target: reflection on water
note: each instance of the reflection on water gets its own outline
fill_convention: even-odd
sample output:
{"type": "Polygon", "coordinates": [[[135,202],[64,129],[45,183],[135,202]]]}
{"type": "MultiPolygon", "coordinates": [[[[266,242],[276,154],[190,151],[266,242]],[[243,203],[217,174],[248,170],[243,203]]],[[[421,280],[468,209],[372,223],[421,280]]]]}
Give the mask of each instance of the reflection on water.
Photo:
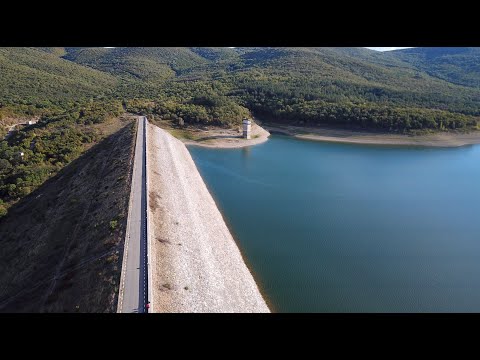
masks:
{"type": "Polygon", "coordinates": [[[240,150],[242,150],[242,154],[244,158],[248,158],[250,154],[251,150],[251,148],[249,145],[248,147],[244,147],[240,150]]]}

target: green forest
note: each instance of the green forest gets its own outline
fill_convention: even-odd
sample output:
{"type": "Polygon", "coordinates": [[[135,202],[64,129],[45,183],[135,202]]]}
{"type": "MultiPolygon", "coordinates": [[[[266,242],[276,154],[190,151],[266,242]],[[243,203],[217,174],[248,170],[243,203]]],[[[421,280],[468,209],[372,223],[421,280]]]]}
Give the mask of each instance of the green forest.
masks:
{"type": "Polygon", "coordinates": [[[11,134],[8,138],[0,142],[0,217],[6,215],[8,206],[29,194],[41,185],[48,179],[56,174],[66,165],[77,158],[90,146],[99,142],[105,135],[101,125],[122,114],[124,109],[119,101],[98,102],[87,103],[82,106],[73,106],[67,109],[42,115],[37,124],[24,126],[11,134]]]}
{"type": "Polygon", "coordinates": [[[475,128],[480,114],[480,67],[480,51],[475,48],[419,48],[382,53],[360,48],[110,48],[2,48],[0,52],[0,120],[10,114],[33,116],[80,106],[84,103],[119,101],[130,111],[138,110],[174,120],[181,118],[187,123],[226,126],[238,123],[243,116],[254,114],[272,121],[361,127],[398,132],[423,129],[436,130],[475,128]]]}
{"type": "Polygon", "coordinates": [[[176,122],[183,120],[188,126],[207,125],[227,127],[238,126],[244,116],[255,116],[264,121],[312,126],[325,124],[346,128],[403,133],[442,131],[470,131],[478,129],[480,117],[480,50],[476,48],[417,48],[381,53],[363,48],[64,48],[0,48],[0,186],[0,216],[4,215],[9,205],[28,194],[102,138],[102,126],[125,112],[148,115],[176,122]],[[35,125],[21,126],[7,136],[9,125],[31,118],[40,120],[35,125]]]}

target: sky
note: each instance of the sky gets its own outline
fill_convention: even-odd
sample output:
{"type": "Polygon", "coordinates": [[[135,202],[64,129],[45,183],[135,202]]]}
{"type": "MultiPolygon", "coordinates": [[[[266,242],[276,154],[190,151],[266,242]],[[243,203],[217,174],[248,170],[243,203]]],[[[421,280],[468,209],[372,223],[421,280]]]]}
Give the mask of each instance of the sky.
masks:
{"type": "Polygon", "coordinates": [[[412,47],[367,47],[368,49],[380,51],[388,51],[400,49],[405,49],[410,48],[412,47]]]}

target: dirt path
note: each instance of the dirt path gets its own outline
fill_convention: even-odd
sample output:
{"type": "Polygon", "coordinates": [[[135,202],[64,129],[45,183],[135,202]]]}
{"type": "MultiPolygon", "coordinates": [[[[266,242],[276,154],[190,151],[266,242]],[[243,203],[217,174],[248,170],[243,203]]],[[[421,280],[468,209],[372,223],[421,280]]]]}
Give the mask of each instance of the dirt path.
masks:
{"type": "Polygon", "coordinates": [[[6,134],[4,138],[6,141],[14,132],[16,127],[20,125],[24,125],[27,123],[20,123],[12,125],[11,125],[7,127],[8,129],[6,134]]]}
{"type": "Polygon", "coordinates": [[[242,256],[219,211],[184,144],[165,131],[149,123],[147,145],[149,170],[149,195],[151,223],[150,238],[152,245],[152,289],[156,312],[270,312],[252,276],[244,262],[242,256]]]}
{"type": "Polygon", "coordinates": [[[29,118],[17,118],[19,119],[10,118],[0,121],[0,126],[4,127],[7,131],[4,137],[5,141],[6,140],[12,135],[15,130],[16,127],[21,126],[27,126],[29,123],[29,121],[34,121],[34,123],[37,123],[39,119],[38,115],[37,117],[29,118]]]}

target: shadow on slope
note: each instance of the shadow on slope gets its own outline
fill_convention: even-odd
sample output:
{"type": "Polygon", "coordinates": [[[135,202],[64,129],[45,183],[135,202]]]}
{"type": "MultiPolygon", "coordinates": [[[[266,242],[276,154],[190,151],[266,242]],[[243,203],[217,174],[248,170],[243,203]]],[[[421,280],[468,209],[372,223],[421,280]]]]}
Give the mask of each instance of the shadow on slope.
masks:
{"type": "Polygon", "coordinates": [[[83,155],[68,165],[34,192],[9,209],[8,215],[0,220],[0,312],[115,312],[119,285],[130,188],[136,125],[129,124],[90,149],[83,155]]]}

